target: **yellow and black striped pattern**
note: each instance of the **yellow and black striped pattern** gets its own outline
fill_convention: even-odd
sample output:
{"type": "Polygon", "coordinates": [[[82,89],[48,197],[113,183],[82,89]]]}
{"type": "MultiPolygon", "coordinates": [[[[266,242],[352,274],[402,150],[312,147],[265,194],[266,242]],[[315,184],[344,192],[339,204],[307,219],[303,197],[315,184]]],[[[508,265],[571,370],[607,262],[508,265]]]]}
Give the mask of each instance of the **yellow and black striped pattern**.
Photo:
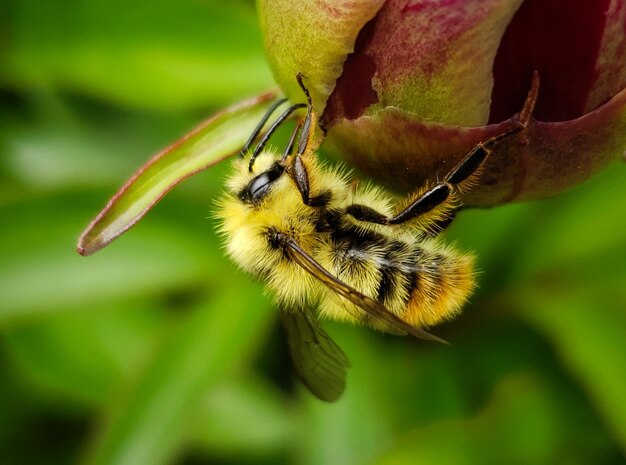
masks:
{"type": "Polygon", "coordinates": [[[245,270],[266,282],[269,290],[284,308],[317,306],[321,315],[334,319],[368,324],[365,314],[353,304],[328,289],[268,241],[268,231],[279,231],[291,237],[330,273],[362,293],[378,301],[399,318],[416,327],[432,326],[457,314],[475,286],[472,256],[429,237],[434,222],[455,206],[453,197],[426,218],[420,217],[401,225],[385,226],[359,221],[345,213],[348,206],[356,203],[370,207],[383,214],[393,216],[397,211],[390,197],[380,189],[367,186],[361,187],[351,183],[348,176],[337,169],[324,167],[313,154],[302,158],[308,173],[312,195],[325,197],[324,205],[313,207],[304,205],[294,181],[288,176],[283,176],[274,183],[271,190],[259,204],[252,206],[241,201],[238,195],[253,178],[271,167],[279,155],[267,149],[258,158],[250,174],[246,160],[238,160],[227,182],[227,192],[218,204],[217,216],[220,220],[220,233],[225,237],[226,249],[231,258],[245,270]]]}

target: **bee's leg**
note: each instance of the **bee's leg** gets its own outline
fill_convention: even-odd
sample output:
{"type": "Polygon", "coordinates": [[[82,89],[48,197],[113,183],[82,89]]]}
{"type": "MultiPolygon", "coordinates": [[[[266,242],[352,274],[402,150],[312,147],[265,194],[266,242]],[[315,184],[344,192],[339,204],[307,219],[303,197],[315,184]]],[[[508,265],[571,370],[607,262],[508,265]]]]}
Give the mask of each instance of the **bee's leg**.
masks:
{"type": "Polygon", "coordinates": [[[289,174],[295,182],[298,189],[301,195],[303,203],[308,206],[317,207],[326,205],[329,200],[330,192],[324,192],[317,196],[311,197],[308,173],[305,167],[300,154],[296,154],[294,157],[292,162],[288,169],[289,174]]]}
{"type": "Polygon", "coordinates": [[[324,206],[328,201],[328,192],[314,197],[310,197],[310,187],[308,173],[302,160],[302,156],[306,150],[313,132],[313,122],[312,101],[309,93],[302,81],[303,75],[298,72],[297,79],[299,84],[307,98],[307,113],[301,127],[300,136],[298,143],[298,149],[289,167],[288,172],[294,180],[302,198],[304,204],[310,206],[324,206]]]}
{"type": "Polygon", "coordinates": [[[394,216],[390,217],[379,212],[365,205],[357,204],[350,205],[345,212],[360,221],[386,225],[394,225],[401,224],[434,211],[438,212],[430,222],[434,226],[438,221],[445,227],[452,211],[456,210],[458,203],[456,193],[462,191],[464,185],[470,184],[476,174],[496,143],[506,138],[511,137],[521,131],[524,127],[516,127],[480,143],[471,150],[468,155],[447,174],[443,180],[431,186],[418,190],[414,200],[410,201],[408,205],[394,216]]]}
{"type": "Polygon", "coordinates": [[[432,224],[429,225],[424,231],[425,235],[430,237],[434,237],[447,229],[452,223],[456,217],[459,207],[455,207],[447,211],[445,215],[441,216],[441,218],[433,220],[432,224]]]}
{"type": "Polygon", "coordinates": [[[303,77],[302,73],[298,73],[296,77],[298,83],[305,95],[307,100],[307,112],[303,122],[298,145],[298,149],[294,160],[300,158],[306,150],[313,132],[312,124],[313,118],[313,107],[310,94],[303,82],[303,77]]]}
{"type": "Polygon", "coordinates": [[[495,145],[504,140],[514,136],[524,130],[528,125],[537,98],[539,82],[538,74],[534,73],[532,85],[522,109],[517,116],[515,126],[478,144],[447,174],[443,180],[431,186],[426,186],[419,190],[416,196],[407,206],[394,216],[390,217],[378,212],[370,207],[358,204],[351,205],[346,209],[346,213],[361,221],[384,225],[392,225],[401,224],[426,214],[435,213],[433,217],[426,220],[426,229],[436,232],[446,227],[453,220],[453,214],[458,208],[457,195],[472,184],[485,160],[492,151],[495,145]]]}

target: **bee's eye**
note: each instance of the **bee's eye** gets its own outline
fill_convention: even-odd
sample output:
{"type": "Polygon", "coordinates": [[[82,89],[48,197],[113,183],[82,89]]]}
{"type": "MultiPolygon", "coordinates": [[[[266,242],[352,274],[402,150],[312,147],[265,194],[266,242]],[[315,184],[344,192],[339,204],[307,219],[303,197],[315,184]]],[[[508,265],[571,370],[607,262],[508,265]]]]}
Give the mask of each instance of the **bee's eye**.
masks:
{"type": "Polygon", "coordinates": [[[247,186],[242,191],[239,196],[240,199],[245,202],[258,203],[267,193],[272,183],[278,179],[282,174],[284,170],[282,166],[278,165],[274,165],[271,169],[260,174],[251,180],[247,186]]]}
{"type": "Polygon", "coordinates": [[[251,199],[255,201],[263,197],[268,189],[272,179],[268,173],[263,173],[251,181],[248,187],[249,194],[251,199]]]}

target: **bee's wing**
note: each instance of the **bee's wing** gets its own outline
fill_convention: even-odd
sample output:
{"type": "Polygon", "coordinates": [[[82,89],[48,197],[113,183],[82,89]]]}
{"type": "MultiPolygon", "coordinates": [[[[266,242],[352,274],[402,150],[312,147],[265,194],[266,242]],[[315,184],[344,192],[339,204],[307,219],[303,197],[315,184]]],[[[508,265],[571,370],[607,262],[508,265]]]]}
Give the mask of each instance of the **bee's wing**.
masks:
{"type": "Polygon", "coordinates": [[[301,266],[337,294],[345,298],[363,310],[370,318],[383,326],[389,328],[395,332],[402,334],[410,334],[421,339],[435,341],[448,344],[446,341],[420,328],[415,327],[402,320],[392,313],[384,306],[371,298],[366,296],[337,278],[330,273],[320,264],[304,250],[300,246],[294,239],[288,236],[284,235],[281,240],[291,259],[301,266]]]}
{"type": "Polygon", "coordinates": [[[345,388],[346,380],[346,372],[351,363],[342,350],[323,329],[315,316],[309,311],[299,309],[292,311],[281,311],[281,318],[287,334],[287,339],[292,361],[299,377],[312,393],[321,400],[328,402],[334,402],[340,398],[345,388]]]}

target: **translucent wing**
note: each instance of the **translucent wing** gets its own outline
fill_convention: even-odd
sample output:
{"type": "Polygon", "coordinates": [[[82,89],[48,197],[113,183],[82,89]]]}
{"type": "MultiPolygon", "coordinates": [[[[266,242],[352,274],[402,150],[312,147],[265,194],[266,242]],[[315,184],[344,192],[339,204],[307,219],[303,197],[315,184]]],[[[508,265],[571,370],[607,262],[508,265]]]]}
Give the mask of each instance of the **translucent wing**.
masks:
{"type": "Polygon", "coordinates": [[[381,304],[373,299],[366,296],[337,278],[330,273],[312,257],[292,238],[280,233],[278,239],[292,260],[297,263],[314,276],[334,292],[348,300],[363,310],[371,320],[375,321],[385,328],[389,328],[396,333],[409,334],[421,339],[435,341],[448,344],[446,341],[420,328],[416,328],[397,317],[381,304]]]}
{"type": "Polygon", "coordinates": [[[287,339],[292,361],[299,377],[312,393],[321,400],[328,402],[335,402],[340,398],[345,388],[347,369],[350,365],[349,360],[341,349],[323,329],[315,316],[310,312],[299,309],[293,311],[281,311],[281,318],[287,334],[287,339]]]}

